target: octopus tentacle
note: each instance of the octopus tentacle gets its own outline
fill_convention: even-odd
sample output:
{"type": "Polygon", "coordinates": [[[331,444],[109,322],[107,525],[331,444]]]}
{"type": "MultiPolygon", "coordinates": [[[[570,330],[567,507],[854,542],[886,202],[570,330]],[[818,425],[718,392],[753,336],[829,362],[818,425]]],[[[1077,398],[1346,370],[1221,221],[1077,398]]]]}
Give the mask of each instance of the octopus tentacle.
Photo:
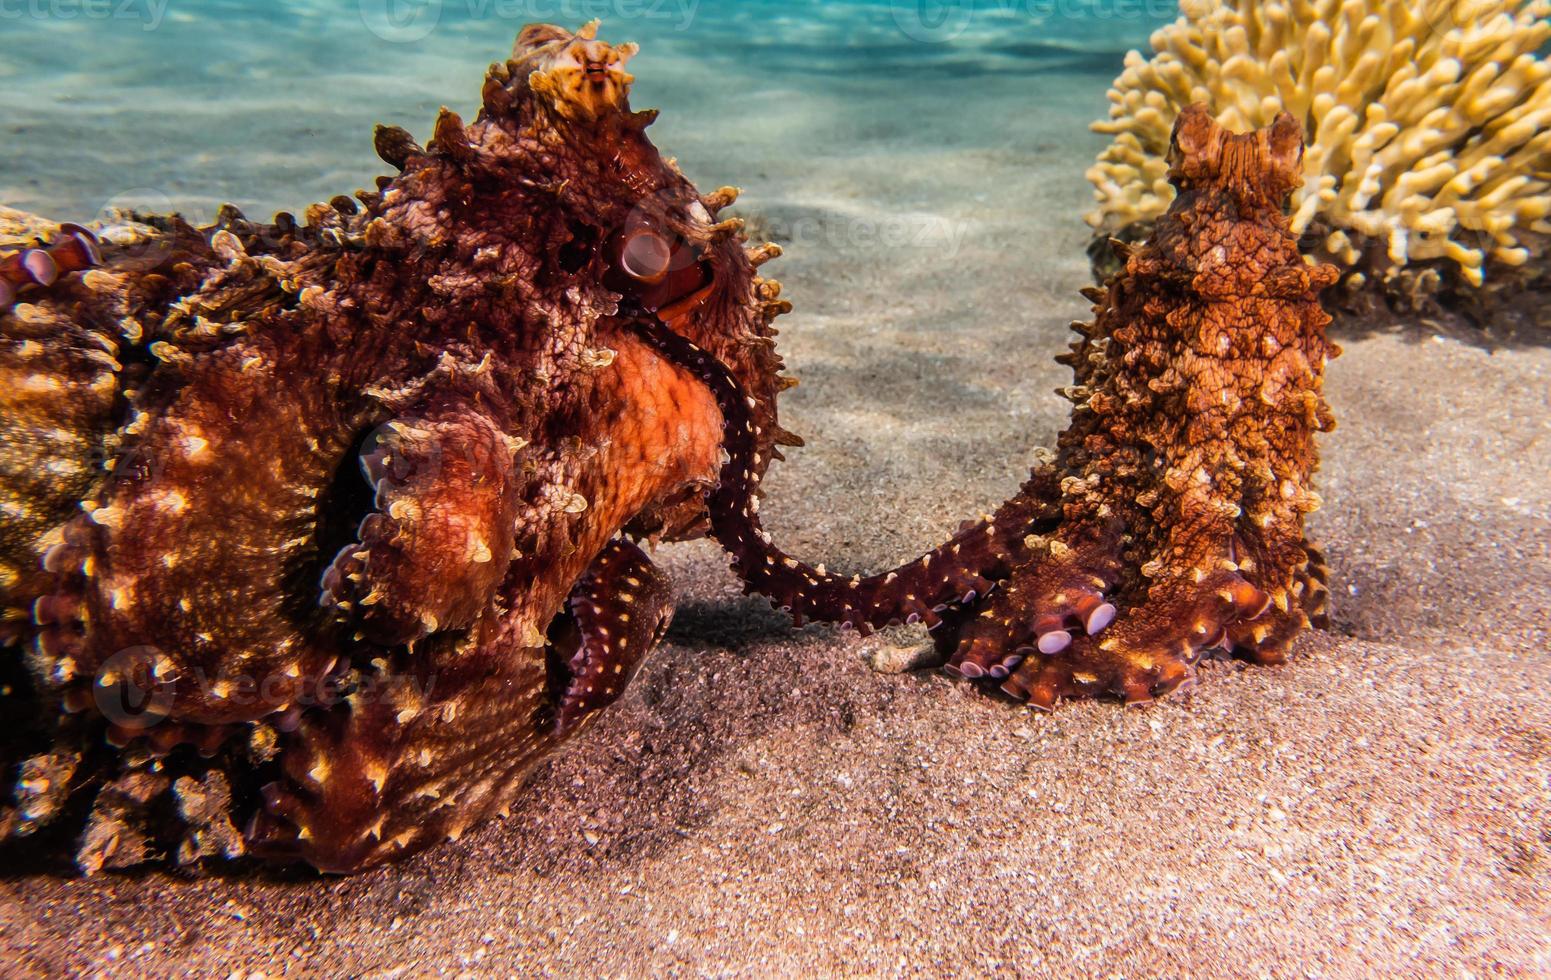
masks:
{"type": "MultiPolygon", "coordinates": [[[[1083,635],[1044,644],[1044,656],[1028,656],[1005,679],[1002,690],[1046,709],[1063,696],[1114,694],[1136,704],[1191,683],[1196,661],[1218,648],[1264,663],[1281,662],[1296,636],[1322,614],[1328,597],[1323,559],[1304,537],[1304,516],[1320,504],[1309,485],[1317,462],[1313,436],[1335,425],[1320,392],[1325,362],[1340,352],[1323,334],[1328,321],[1317,294],[1334,280],[1334,269],[1305,263],[1281,206],[1301,177],[1301,130],[1289,115],[1257,133],[1233,135],[1220,128],[1203,105],[1182,113],[1171,157],[1179,195],[1146,244],[1129,252],[1126,269],[1103,290],[1091,293],[1097,318],[1076,328],[1083,338],[1068,357],[1079,382],[1067,391],[1078,408],[1061,444],[1063,526],[1046,552],[1020,567],[984,616],[1015,627],[1047,612],[1049,602],[1014,610],[1006,597],[1069,589],[1069,562],[1114,586],[1119,616],[1100,640],[1083,635]],[[1111,547],[1084,555],[1081,531],[1110,521],[1125,529],[1111,547]]],[[[951,665],[972,676],[985,656],[979,623],[965,630],[951,665]]]]}
{"type": "Polygon", "coordinates": [[[945,544],[898,568],[868,577],[839,575],[797,560],[775,545],[761,525],[756,494],[760,461],[757,447],[762,434],[749,413],[750,404],[732,373],[716,359],[654,318],[644,317],[636,322],[641,336],[667,358],[697,375],[712,391],[722,412],[727,456],[715,487],[706,494],[713,537],[731,554],[733,567],[744,580],[746,592],[763,594],[791,614],[799,624],[806,620],[836,622],[864,633],[901,621],[937,627],[949,606],[969,603],[991,591],[1000,577],[1015,564],[1038,510],[1024,495],[1008,502],[995,514],[965,527],[945,544]]]}
{"type": "Polygon", "coordinates": [[[656,646],[671,621],[673,609],[670,583],[637,546],[621,538],[610,542],[571,592],[567,605],[575,632],[574,651],[570,643],[558,644],[556,654],[568,654],[561,670],[550,670],[564,684],[556,709],[556,728],[569,735],[603,708],[617,700],[648,652],[656,646]]]}
{"type": "Polygon", "coordinates": [[[100,475],[100,463],[109,451],[119,406],[122,344],[117,317],[76,295],[43,307],[43,297],[61,298],[62,289],[50,289],[64,276],[101,264],[96,237],[81,226],[66,224],[53,231],[54,245],[31,247],[0,256],[0,410],[8,424],[0,428],[0,645],[18,640],[27,630],[28,607],[48,591],[50,579],[41,562],[45,553],[60,544],[58,528],[79,510],[79,502],[100,475]],[[24,311],[14,307],[22,298],[33,304],[24,311]]]}
{"type": "Polygon", "coordinates": [[[1269,597],[1237,574],[1224,570],[1198,581],[1185,574],[1152,586],[1145,602],[1128,607],[1101,639],[1083,636],[1053,656],[1029,657],[1007,680],[1002,690],[1048,710],[1059,697],[1099,693],[1119,694],[1129,703],[1148,702],[1190,680],[1201,654],[1224,643],[1230,626],[1252,623],[1270,607],[1269,597]]]}
{"type": "Polygon", "coordinates": [[[321,602],[358,615],[368,640],[386,645],[415,642],[439,630],[467,628],[482,612],[494,587],[503,580],[514,556],[516,485],[513,457],[527,442],[511,438],[470,399],[443,394],[420,411],[407,413],[378,428],[367,440],[360,457],[362,473],[374,493],[375,510],[362,520],[356,541],[344,546],[323,576],[321,602]]]}
{"type": "Polygon", "coordinates": [[[262,805],[248,820],[244,835],[252,854],[278,860],[303,860],[324,871],[356,870],[418,850],[453,836],[500,807],[536,760],[532,753],[493,753],[484,739],[495,736],[514,748],[529,743],[537,720],[549,711],[542,649],[526,648],[514,637],[497,653],[483,653],[475,636],[441,633],[418,645],[415,656],[385,652],[369,668],[339,673],[328,689],[340,695],[303,712],[295,729],[281,738],[274,779],[261,787],[262,805]]]}
{"type": "Polygon", "coordinates": [[[1334,269],[1306,264],[1288,227],[1283,204],[1301,177],[1301,129],[1287,113],[1261,132],[1234,136],[1221,129],[1203,105],[1182,112],[1170,158],[1179,195],[1146,244],[1129,252],[1126,269],[1103,290],[1088,291],[1097,318],[1074,326],[1082,338],[1061,361],[1073,367],[1076,383],[1062,391],[1075,408],[1054,459],[1038,466],[1020,493],[989,518],[918,561],[881,576],[844,578],[798,562],[773,545],[757,519],[755,429],[729,372],[657,322],[642,325],[650,343],[697,374],[712,389],[723,412],[728,458],[710,501],[712,529],[752,591],[764,592],[797,616],[835,620],[865,629],[897,618],[953,627],[938,636],[955,647],[947,669],[962,676],[1003,681],[1002,690],[1048,709],[1062,696],[1112,694],[1140,703],[1189,683],[1198,658],[1220,647],[1262,662],[1280,662],[1294,638],[1323,613],[1328,594],[1323,561],[1305,539],[1302,519],[1320,503],[1309,487],[1317,460],[1312,437],[1335,423],[1319,392],[1325,363],[1340,351],[1326,340],[1318,293],[1334,280],[1334,269]]]}
{"type": "Polygon", "coordinates": [[[358,420],[336,409],[325,382],[280,384],[263,378],[303,377],[299,365],[312,351],[280,352],[273,344],[243,343],[197,364],[180,364],[183,385],[203,398],[184,398],[158,414],[143,414],[137,446],[121,457],[90,507],[65,529],[65,540],[45,560],[60,577],[59,595],[81,606],[75,621],[44,628],[39,642],[64,648],[49,658],[96,685],[110,684],[126,651],[155,648],[158,672],[176,680],[174,714],[187,723],[218,724],[253,720],[291,703],[307,678],[322,675],[335,654],[317,629],[330,613],[316,608],[317,559],[328,561],[318,514],[335,472],[343,466],[358,420]],[[218,670],[204,671],[198,657],[212,648],[231,653],[218,670]],[[81,650],[82,623],[91,623],[92,642],[81,650]],[[196,603],[187,597],[204,594],[222,599],[196,603]],[[309,595],[297,583],[313,582],[309,595]]]}
{"type": "Polygon", "coordinates": [[[1098,634],[1115,619],[1116,607],[1106,599],[1106,592],[1119,577],[1119,563],[1114,558],[1113,542],[1101,537],[1074,548],[1058,540],[1032,536],[1025,541],[1026,554],[1033,553],[1019,570],[1037,562],[1045,566],[1046,573],[1037,583],[1020,574],[1012,574],[1006,586],[982,604],[978,615],[962,628],[957,651],[947,665],[948,672],[971,679],[984,677],[1003,678],[1019,663],[1031,657],[1056,655],[1069,647],[1076,636],[1098,634]]]}

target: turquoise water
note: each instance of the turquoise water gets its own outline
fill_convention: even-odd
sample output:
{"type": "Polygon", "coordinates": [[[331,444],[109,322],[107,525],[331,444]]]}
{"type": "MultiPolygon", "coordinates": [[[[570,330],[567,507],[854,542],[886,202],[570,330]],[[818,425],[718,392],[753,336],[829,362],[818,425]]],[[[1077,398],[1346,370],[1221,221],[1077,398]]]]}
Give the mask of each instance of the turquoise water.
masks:
{"type": "Polygon", "coordinates": [[[424,135],[439,104],[471,110],[485,66],[504,55],[523,23],[546,20],[574,28],[594,15],[604,19],[604,39],[640,41],[635,104],[665,110],[654,137],[701,183],[733,182],[783,198],[797,197],[804,161],[838,161],[851,154],[893,154],[906,172],[933,155],[968,145],[1029,153],[1072,148],[1074,166],[1097,145],[1084,126],[1104,109],[1103,93],[1127,49],[1144,45],[1150,31],[1175,16],[1174,5],[1155,0],[1038,0],[797,2],[673,0],[0,0],[0,127],[6,138],[0,202],[58,217],[89,218],[108,206],[128,204],[207,217],[225,200],[261,215],[366,185],[382,168],[370,151],[371,125],[388,120],[424,135]],[[1033,137],[1010,118],[1052,112],[1033,137]]]}

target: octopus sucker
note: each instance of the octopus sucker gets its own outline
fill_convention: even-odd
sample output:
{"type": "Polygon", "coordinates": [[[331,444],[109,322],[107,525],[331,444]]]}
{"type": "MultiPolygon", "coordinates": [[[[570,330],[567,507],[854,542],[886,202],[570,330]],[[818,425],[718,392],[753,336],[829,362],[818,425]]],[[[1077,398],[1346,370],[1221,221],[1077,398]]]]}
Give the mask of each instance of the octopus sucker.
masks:
{"type": "Polygon", "coordinates": [[[1060,360],[1074,369],[1074,383],[1059,392],[1074,404],[1071,424],[1013,499],[918,560],[872,577],[835,575],[797,560],[771,543],[757,517],[754,434],[735,375],[687,339],[646,318],[638,323],[644,337],[711,387],[726,419],[728,458],[708,499],[712,530],[748,587],[796,618],[835,622],[865,631],[894,621],[923,622],[933,631],[954,675],[997,683],[1006,694],[1048,710],[1059,698],[1108,694],[1141,704],[1192,682],[1195,662],[1208,651],[1224,650],[1264,664],[1283,661],[1296,635],[1323,616],[1329,595],[1322,556],[1306,538],[1303,518],[1320,504],[1310,482],[1318,460],[1313,438],[1335,424],[1321,393],[1324,365],[1340,351],[1324,337],[1329,320],[1317,296],[1337,278],[1335,267],[1305,262],[1285,216],[1284,205],[1301,180],[1302,130],[1288,113],[1258,133],[1230,134],[1199,104],[1182,114],[1172,137],[1170,177],[1179,193],[1145,245],[1124,247],[1126,267],[1102,288],[1086,291],[1096,317],[1073,325],[1079,338],[1060,360]]]}
{"type": "Polygon", "coordinates": [[[0,634],[10,666],[25,664],[35,739],[5,749],[23,778],[0,813],[0,838],[29,837],[68,812],[90,812],[76,858],[87,872],[161,856],[190,861],[241,854],[350,873],[456,836],[512,803],[532,766],[612,704],[660,639],[672,612],[670,584],[632,540],[680,540],[705,533],[704,487],[715,480],[724,420],[705,385],[640,339],[633,318],[649,315],[728,367],[755,436],[751,480],[774,458],[781,379],[767,288],[754,272],[777,251],[750,245],[723,211],[735,192],[700,193],[645,136],[654,114],[629,107],[631,45],[609,45],[591,24],[576,33],[540,24],[523,29],[509,59],[491,66],[474,119],[443,110],[423,146],[402,129],[379,127],[373,143],[394,172],[366,190],[257,222],[228,205],[208,228],[157,215],[123,215],[99,232],[0,209],[0,634]]]}

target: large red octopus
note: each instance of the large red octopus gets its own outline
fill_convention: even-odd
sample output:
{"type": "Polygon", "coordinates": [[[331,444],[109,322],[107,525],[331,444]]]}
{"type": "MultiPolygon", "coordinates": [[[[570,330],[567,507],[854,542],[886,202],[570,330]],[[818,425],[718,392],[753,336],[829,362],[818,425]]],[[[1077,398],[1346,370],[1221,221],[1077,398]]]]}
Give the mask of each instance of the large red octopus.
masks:
{"type": "Polygon", "coordinates": [[[1112,693],[1142,703],[1187,683],[1201,654],[1218,648],[1264,663],[1281,662],[1297,634],[1325,611],[1328,595],[1322,557],[1304,536],[1304,517],[1320,504],[1310,482],[1317,460],[1313,436],[1335,425],[1320,392],[1325,364],[1339,350],[1324,337],[1329,319],[1316,296],[1338,277],[1334,266],[1305,263],[1283,209],[1301,179],[1302,132],[1288,113],[1259,133],[1229,134],[1198,104],[1181,115],[1172,138],[1171,178],[1180,193],[1146,244],[1130,252],[1125,268],[1102,290],[1090,290],[1097,318],[1073,326],[1081,337],[1061,359],[1074,368],[1072,423],[1014,498],[921,559],[878,576],[843,576],[801,563],[773,545],[759,523],[754,492],[764,463],[762,422],[749,411],[734,375],[683,337],[658,325],[646,329],[652,343],[710,384],[728,421],[729,460],[710,499],[713,529],[750,591],[766,594],[797,618],[838,622],[864,631],[897,622],[925,622],[951,654],[947,669],[966,678],[992,678],[1008,694],[1048,710],[1060,697],[1112,693]]]}
{"type": "Polygon", "coordinates": [[[35,694],[54,744],[22,763],[14,807],[0,810],[0,836],[29,834],[58,813],[76,788],[105,780],[77,859],[85,869],[132,863],[157,851],[156,817],[176,806],[184,824],[180,858],[247,851],[348,872],[414,852],[506,807],[537,760],[615,700],[672,615],[667,582],[626,535],[680,538],[704,533],[703,492],[717,473],[723,420],[708,390],[637,336],[641,318],[684,337],[728,366],[762,435],[749,444],[765,465],[776,452],[775,396],[783,386],[769,322],[789,307],[754,269],[778,249],[745,249],[739,220],[716,220],[736,191],[701,196],[644,135],[656,113],[630,111],[625,66],[635,47],[604,44],[591,25],[575,35],[550,26],[525,28],[510,59],[491,68],[472,124],[444,108],[425,149],[399,129],[378,129],[377,152],[401,172],[367,192],[258,225],[229,208],[212,228],[141,216],[103,236],[4,211],[0,232],[22,246],[0,262],[0,642],[28,641],[35,694]]]}

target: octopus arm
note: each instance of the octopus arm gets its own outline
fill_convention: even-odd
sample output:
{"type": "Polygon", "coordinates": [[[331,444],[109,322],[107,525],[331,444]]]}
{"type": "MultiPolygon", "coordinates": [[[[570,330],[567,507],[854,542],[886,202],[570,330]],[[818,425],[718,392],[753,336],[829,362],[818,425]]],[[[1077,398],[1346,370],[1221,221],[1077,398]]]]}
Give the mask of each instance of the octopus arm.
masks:
{"type": "Polygon", "coordinates": [[[66,528],[64,542],[49,555],[48,566],[61,576],[55,613],[40,634],[40,650],[66,670],[110,687],[118,680],[118,664],[129,651],[152,651],[155,671],[175,691],[171,713],[188,722],[215,725],[258,718],[291,703],[307,678],[321,674],[333,656],[307,627],[316,618],[316,563],[321,513],[330,506],[324,489],[347,449],[352,422],[339,416],[325,382],[308,378],[292,359],[309,356],[302,344],[288,355],[263,342],[238,342],[193,364],[170,350],[142,398],[153,405],[163,383],[175,383],[193,395],[158,413],[137,404],[127,429],[137,438],[112,460],[112,473],[86,511],[66,528]],[[89,622],[95,641],[83,650],[80,641],[89,622]],[[298,588],[299,576],[312,579],[311,590],[298,588]]]}
{"type": "Polygon", "coordinates": [[[1064,520],[962,631],[949,668],[972,678],[989,672],[1009,694],[1048,709],[1059,697],[1115,693],[1136,704],[1190,683],[1198,658],[1217,649],[1263,663],[1281,662],[1298,633],[1322,617],[1328,596],[1323,559],[1305,537],[1304,518],[1320,504],[1310,485],[1317,462],[1315,436],[1335,423],[1320,394],[1325,362],[1339,351],[1323,335],[1330,318],[1319,307],[1317,292],[1334,280],[1331,267],[1307,265],[1289,231],[1282,205],[1295,179],[1283,172],[1281,145],[1298,139],[1298,124],[1286,115],[1260,133],[1228,134],[1198,105],[1182,114],[1173,172],[1182,193],[1108,289],[1094,293],[1096,320],[1074,326],[1083,337],[1067,360],[1080,382],[1068,391],[1078,409],[1061,441],[1060,467],[1049,478],[1060,490],[1064,520]],[[1110,590],[1116,604],[1093,608],[1100,589],[1110,590]],[[1074,618],[1085,630],[1074,635],[1065,628],[1074,618]]]}
{"type": "Polygon", "coordinates": [[[608,544],[579,580],[549,630],[549,642],[533,630],[533,612],[519,609],[508,613],[495,641],[443,633],[421,642],[414,652],[383,653],[367,671],[351,671],[335,677],[339,698],[303,715],[282,746],[275,779],[262,786],[263,805],[249,822],[244,835],[248,849],[263,857],[305,861],[324,871],[355,872],[460,835],[469,826],[507,805],[536,761],[617,699],[672,617],[669,582],[636,546],[617,538],[608,544]]]}
{"type": "Polygon", "coordinates": [[[261,786],[262,803],[243,831],[249,851],[267,859],[304,861],[325,872],[351,873],[409,854],[460,833],[507,803],[532,765],[552,742],[537,721],[548,713],[543,645],[527,646],[508,629],[505,641],[484,647],[468,636],[438,634],[418,646],[414,655],[384,654],[369,669],[338,677],[339,700],[304,713],[294,731],[284,736],[273,779],[261,786]]]}
{"type": "Polygon", "coordinates": [[[513,558],[517,496],[512,461],[527,443],[506,433],[469,398],[440,393],[428,404],[404,413],[370,433],[360,452],[360,471],[374,494],[374,509],[361,521],[358,539],[343,546],[323,576],[321,602],[358,616],[367,640],[385,645],[411,643],[442,630],[467,628],[479,616],[497,584],[504,579],[513,558]]]}
{"type": "Polygon", "coordinates": [[[620,696],[649,651],[658,644],[673,615],[671,584],[639,548],[622,538],[610,542],[574,588],[566,605],[570,616],[559,619],[564,637],[553,636],[551,676],[557,687],[556,727],[558,735],[571,733],[620,696]]]}
{"type": "Polygon", "coordinates": [[[713,393],[722,412],[727,458],[707,499],[713,537],[731,554],[734,569],[744,581],[746,592],[763,594],[791,614],[799,624],[805,620],[836,622],[864,633],[899,621],[937,627],[943,613],[955,604],[971,602],[994,587],[996,579],[1015,563],[1035,509],[1026,497],[1016,498],[990,517],[968,525],[943,545],[896,569],[868,577],[839,575],[797,560],[772,543],[758,516],[755,493],[760,470],[759,441],[762,434],[750,411],[751,403],[726,365],[657,321],[644,319],[638,325],[642,337],[667,358],[698,376],[713,393]]]}
{"type": "Polygon", "coordinates": [[[102,262],[94,235],[74,224],[47,228],[27,216],[0,208],[0,240],[50,234],[53,245],[25,248],[0,256],[0,415],[8,422],[0,431],[0,643],[14,642],[25,632],[30,605],[48,590],[49,578],[41,559],[60,539],[59,529],[79,508],[79,502],[101,475],[101,465],[112,444],[121,387],[121,342],[112,310],[74,275],[102,262]]]}
{"type": "Polygon", "coordinates": [[[46,552],[61,540],[59,529],[80,510],[79,502],[101,477],[103,462],[110,448],[119,392],[117,345],[106,334],[70,323],[50,308],[34,305],[26,318],[0,314],[0,413],[8,422],[0,431],[0,640],[18,636],[33,602],[49,590],[50,578],[42,563],[46,552]]]}
{"type": "MultiPolygon", "coordinates": [[[[1047,710],[1060,698],[1114,692],[1130,703],[1144,703],[1193,681],[1195,662],[1209,650],[1236,651],[1260,663],[1282,662],[1293,640],[1324,607],[1323,567],[1316,553],[1284,527],[1250,535],[1227,519],[1176,523],[1158,553],[1168,557],[1143,571],[1151,577],[1138,599],[1110,617],[1115,623],[1099,637],[1095,628],[1059,645],[1050,655],[1033,657],[991,675],[1008,678],[1002,688],[1008,693],[1047,710]]],[[[1047,558],[1018,569],[1005,591],[997,595],[962,638],[961,649],[953,662],[961,674],[987,638],[1008,630],[1027,630],[1050,615],[1050,595],[1071,569],[1047,558]]]]}
{"type": "Polygon", "coordinates": [[[1289,115],[1256,134],[1228,134],[1200,106],[1182,113],[1172,176],[1181,192],[1146,244],[1128,252],[1126,269],[1103,290],[1089,291],[1097,318],[1073,326],[1083,339],[1061,360],[1073,368],[1076,383],[1063,390],[1075,409],[1053,459],[1040,465],[1012,502],[913,564],[872,578],[842,578],[797,561],[773,546],[755,516],[759,431],[732,376],[721,364],[660,324],[643,322],[643,335],[706,382],[723,410],[728,460],[709,499],[712,528],[750,589],[770,596],[797,616],[837,621],[865,629],[899,618],[940,626],[939,643],[954,650],[947,669],[962,676],[1001,680],[1003,691],[1048,709],[1062,696],[1112,694],[1143,702],[1189,682],[1199,656],[1219,647],[1264,663],[1282,660],[1295,636],[1323,613],[1327,595],[1323,565],[1304,535],[1304,517],[1320,505],[1310,483],[1317,461],[1313,437],[1334,424],[1320,393],[1325,362],[1339,351],[1323,337],[1329,318],[1319,307],[1317,292],[1332,281],[1333,271],[1305,263],[1282,207],[1297,177],[1283,165],[1299,135],[1289,115]]]}

